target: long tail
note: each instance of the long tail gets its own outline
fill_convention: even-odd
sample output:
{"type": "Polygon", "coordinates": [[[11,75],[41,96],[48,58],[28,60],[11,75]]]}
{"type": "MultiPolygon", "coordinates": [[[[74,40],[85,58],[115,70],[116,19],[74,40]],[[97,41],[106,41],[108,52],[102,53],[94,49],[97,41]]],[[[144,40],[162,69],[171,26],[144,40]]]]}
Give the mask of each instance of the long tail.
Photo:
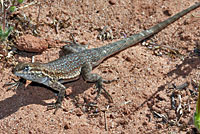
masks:
{"type": "Polygon", "coordinates": [[[159,23],[156,25],[152,27],[137,34],[135,34],[129,37],[119,41],[105,45],[105,46],[100,47],[101,50],[106,50],[99,53],[101,54],[101,58],[105,58],[110,56],[129,47],[134,45],[143,40],[157,33],[163,29],[177,20],[191,11],[199,7],[200,7],[200,2],[199,2],[194,5],[178,13],[164,21],[159,23]],[[102,48],[104,49],[101,49],[102,48]]]}

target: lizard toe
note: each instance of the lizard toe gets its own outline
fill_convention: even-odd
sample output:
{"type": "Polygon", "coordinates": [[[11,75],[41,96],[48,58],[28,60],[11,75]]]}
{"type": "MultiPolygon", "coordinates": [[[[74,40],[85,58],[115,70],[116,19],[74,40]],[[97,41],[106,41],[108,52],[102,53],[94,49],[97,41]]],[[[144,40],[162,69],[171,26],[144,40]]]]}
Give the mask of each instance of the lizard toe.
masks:
{"type": "Polygon", "coordinates": [[[57,111],[60,107],[61,109],[61,103],[59,103],[55,102],[57,103],[52,103],[47,106],[47,111],[50,110],[55,109],[54,113],[55,115],[57,111]]]}

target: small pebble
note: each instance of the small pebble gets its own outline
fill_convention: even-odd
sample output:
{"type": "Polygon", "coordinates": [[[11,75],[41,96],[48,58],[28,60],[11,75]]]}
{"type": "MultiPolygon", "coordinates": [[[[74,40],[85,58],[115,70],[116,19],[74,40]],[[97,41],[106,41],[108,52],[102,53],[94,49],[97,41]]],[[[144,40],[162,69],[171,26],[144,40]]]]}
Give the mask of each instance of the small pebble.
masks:
{"type": "Polygon", "coordinates": [[[109,0],[109,3],[112,5],[116,4],[116,0],[109,0]]]}
{"type": "Polygon", "coordinates": [[[32,52],[42,52],[48,48],[48,43],[46,42],[47,41],[38,37],[36,37],[32,35],[28,34],[29,35],[24,35],[18,38],[17,38],[16,42],[16,46],[19,50],[23,51],[32,52]]]}

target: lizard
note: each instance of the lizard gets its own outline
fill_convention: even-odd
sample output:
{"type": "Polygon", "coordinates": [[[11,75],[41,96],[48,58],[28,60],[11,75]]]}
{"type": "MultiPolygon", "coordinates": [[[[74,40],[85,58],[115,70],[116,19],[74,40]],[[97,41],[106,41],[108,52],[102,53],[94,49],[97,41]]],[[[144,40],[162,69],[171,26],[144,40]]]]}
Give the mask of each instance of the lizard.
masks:
{"type": "Polygon", "coordinates": [[[69,44],[64,46],[63,48],[66,54],[63,56],[53,61],[46,63],[19,63],[13,68],[12,73],[17,76],[25,80],[29,80],[35,82],[43,84],[57,91],[58,91],[58,96],[55,103],[53,103],[47,107],[47,110],[55,109],[55,113],[59,107],[60,108],[65,95],[65,88],[64,83],[77,80],[81,75],[86,82],[96,83],[97,95],[94,99],[97,99],[102,90],[103,90],[112,102],[112,98],[106,90],[103,85],[112,82],[112,80],[106,80],[102,78],[99,74],[92,73],[92,69],[98,65],[104,60],[109,57],[125,49],[135,45],[141,41],[146,39],[159,32],[169,25],[196,8],[200,7],[200,2],[199,2],[186,9],[178,13],[159,23],[148,29],[136,34],[134,34],[128,37],[113,43],[110,43],[101,47],[89,49],[86,48],[82,45],[75,42],[69,44]]]}

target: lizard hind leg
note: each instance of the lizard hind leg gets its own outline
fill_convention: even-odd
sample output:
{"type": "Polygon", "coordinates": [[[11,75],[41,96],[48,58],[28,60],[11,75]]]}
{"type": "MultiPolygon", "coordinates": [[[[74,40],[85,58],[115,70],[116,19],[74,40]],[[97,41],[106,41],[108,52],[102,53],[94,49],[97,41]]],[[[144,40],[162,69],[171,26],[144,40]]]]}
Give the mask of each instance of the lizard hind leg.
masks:
{"type": "Polygon", "coordinates": [[[102,91],[103,90],[108,98],[110,102],[113,102],[113,100],[111,96],[106,90],[103,86],[103,83],[108,84],[116,80],[107,80],[101,79],[103,78],[99,75],[95,73],[91,73],[92,69],[92,65],[90,63],[86,63],[82,68],[81,73],[85,81],[89,82],[94,83],[96,84],[97,92],[97,97],[96,95],[95,99],[99,99],[98,98],[100,95],[102,91]]]}
{"type": "Polygon", "coordinates": [[[86,45],[82,45],[76,42],[76,41],[73,35],[71,35],[72,37],[72,42],[70,41],[66,41],[64,42],[68,44],[64,46],[63,45],[62,49],[65,54],[68,54],[80,52],[85,50],[89,47],[86,45]]]}

